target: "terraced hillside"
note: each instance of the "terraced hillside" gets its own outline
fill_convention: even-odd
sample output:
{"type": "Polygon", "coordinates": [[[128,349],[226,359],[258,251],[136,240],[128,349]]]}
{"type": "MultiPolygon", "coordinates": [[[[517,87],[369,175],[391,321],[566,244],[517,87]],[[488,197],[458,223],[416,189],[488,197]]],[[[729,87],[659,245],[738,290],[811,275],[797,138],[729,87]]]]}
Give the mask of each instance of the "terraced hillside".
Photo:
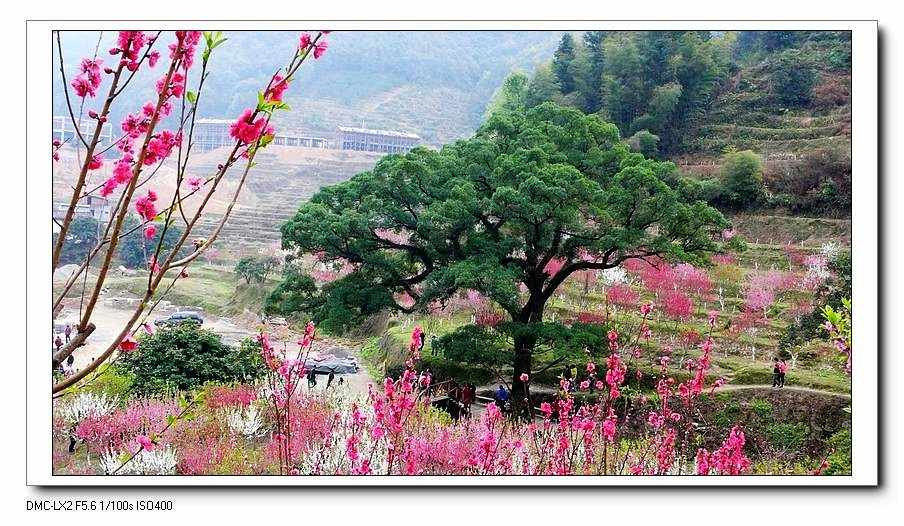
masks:
{"type": "MultiPolygon", "coordinates": [[[[238,201],[215,246],[222,252],[241,253],[280,243],[279,227],[297,210],[299,204],[310,197],[322,186],[338,183],[372,167],[382,155],[374,153],[271,145],[256,156],[257,165],[250,174],[238,201]]],[[[200,238],[209,235],[220,220],[235,189],[240,170],[232,169],[207,207],[210,213],[204,215],[195,231],[200,238]]],[[[61,203],[71,195],[71,187],[78,170],[78,160],[74,149],[64,148],[61,152],[61,161],[54,165],[53,193],[54,201],[61,203]]],[[[189,174],[205,177],[213,173],[228,153],[224,148],[194,156],[188,170],[189,174]]],[[[174,161],[170,160],[162,166],[154,180],[153,188],[164,203],[169,201],[175,189],[174,161]]],[[[110,165],[91,173],[91,184],[99,184],[109,176],[110,165]]],[[[188,198],[186,204],[187,211],[193,212],[197,198],[188,198]]]]}
{"type": "Polygon", "coordinates": [[[820,149],[837,149],[849,151],[851,142],[851,65],[831,60],[839,47],[837,42],[805,42],[800,48],[798,57],[812,68],[816,76],[810,101],[803,105],[782,104],[772,85],[781,55],[767,55],[738,70],[724,86],[692,135],[685,154],[675,159],[687,172],[707,176],[712,175],[718,167],[718,159],[726,147],[752,150],[764,157],[766,174],[786,169],[807,153],[820,149]]]}
{"type": "MultiPolygon", "coordinates": [[[[280,226],[297,210],[299,203],[309,198],[321,187],[343,181],[362,171],[370,169],[380,158],[381,154],[323,149],[271,146],[257,154],[257,165],[246,183],[243,201],[236,206],[220,234],[216,248],[235,254],[245,253],[269,245],[278,245],[280,241],[280,226]]],[[[208,235],[223,216],[217,214],[211,214],[204,217],[197,230],[200,236],[208,235]]]]}
{"type": "Polygon", "coordinates": [[[810,247],[818,247],[830,242],[838,243],[845,246],[851,246],[851,219],[843,219],[821,218],[758,214],[739,214],[729,217],[734,227],[749,243],[760,245],[777,246],[789,244],[810,247]]]}

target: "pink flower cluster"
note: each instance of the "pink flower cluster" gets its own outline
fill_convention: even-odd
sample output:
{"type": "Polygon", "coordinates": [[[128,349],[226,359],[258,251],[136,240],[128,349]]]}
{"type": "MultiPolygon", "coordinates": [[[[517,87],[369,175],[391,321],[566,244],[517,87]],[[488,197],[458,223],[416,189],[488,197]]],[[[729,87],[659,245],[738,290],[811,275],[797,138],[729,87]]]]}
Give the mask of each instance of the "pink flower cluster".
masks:
{"type": "Polygon", "coordinates": [[[593,312],[583,311],[577,314],[570,323],[595,324],[600,324],[600,325],[605,323],[605,316],[601,314],[593,312]]]}
{"type": "Polygon", "coordinates": [[[500,312],[490,309],[479,309],[475,314],[475,324],[479,326],[488,327],[496,327],[504,321],[504,315],[500,312]]]}
{"type": "Polygon", "coordinates": [[[145,221],[153,221],[157,214],[155,203],[157,199],[157,194],[152,190],[147,190],[147,193],[143,196],[135,200],[135,209],[139,216],[145,221]]]}
{"type": "Polygon", "coordinates": [[[607,358],[607,370],[605,378],[610,389],[609,393],[610,397],[614,399],[620,396],[619,386],[624,382],[627,367],[622,361],[618,353],[614,352],[607,358]]]}
{"type": "Polygon", "coordinates": [[[734,426],[721,447],[709,454],[706,449],[700,448],[697,453],[696,460],[696,470],[698,475],[707,475],[713,472],[720,475],[740,475],[749,470],[751,462],[744,452],[745,440],[744,433],[738,426],[734,426]]]}
{"type": "Polygon", "coordinates": [[[668,317],[678,320],[686,320],[690,318],[693,313],[693,302],[688,296],[681,292],[675,290],[666,293],[662,300],[662,308],[668,317]]]}
{"type": "Polygon", "coordinates": [[[70,83],[76,93],[81,98],[88,97],[95,98],[97,90],[102,82],[101,71],[102,60],[85,58],[81,61],[79,69],[79,74],[74,77],[70,83]]]}
{"type": "Polygon", "coordinates": [[[275,74],[270,83],[270,87],[265,91],[264,99],[270,102],[278,102],[282,101],[283,95],[288,88],[288,82],[281,74],[275,74]]]}
{"type": "Polygon", "coordinates": [[[234,386],[236,387],[219,386],[215,387],[210,390],[205,400],[207,407],[213,409],[217,409],[227,407],[247,407],[257,399],[257,392],[253,387],[245,385],[234,386]]]}
{"type": "MultiPolygon", "coordinates": [[[[303,53],[307,52],[312,45],[313,39],[309,33],[303,33],[300,38],[298,47],[300,52],[303,53]]],[[[328,47],[328,43],[324,40],[320,40],[318,43],[313,45],[313,55],[315,59],[319,59],[326,51],[328,47]]],[[[327,34],[329,31],[322,31],[323,34],[327,34]]]]}
{"type": "Polygon", "coordinates": [[[747,311],[766,311],[775,301],[776,295],[794,289],[798,284],[797,276],[790,272],[783,272],[775,270],[760,272],[749,275],[745,289],[744,306],[747,311]]]}
{"type": "Polygon", "coordinates": [[[170,53],[170,58],[175,61],[181,61],[181,66],[184,70],[188,70],[193,64],[194,53],[202,35],[201,31],[193,31],[181,30],[175,32],[176,38],[176,42],[169,45],[170,53]]]}
{"type": "Polygon", "coordinates": [[[172,151],[174,147],[182,143],[182,136],[181,132],[177,133],[167,130],[163,130],[152,138],[148,143],[146,155],[143,162],[144,165],[152,165],[168,157],[172,151]]]}
{"type": "Polygon", "coordinates": [[[607,301],[612,304],[628,308],[635,306],[639,298],[639,293],[633,290],[630,286],[623,284],[613,284],[606,292],[607,301]]]}
{"type": "Polygon", "coordinates": [[[254,111],[250,108],[245,110],[242,114],[230,127],[230,135],[242,144],[246,145],[250,145],[254,143],[264,136],[273,133],[273,128],[267,124],[266,118],[262,116],[254,118],[254,111]]]}
{"type": "MultiPolygon", "coordinates": [[[[126,116],[120,126],[124,135],[116,143],[117,148],[122,154],[121,158],[115,162],[113,175],[105,181],[100,191],[101,196],[109,196],[121,185],[128,183],[133,175],[133,165],[136,161],[135,143],[137,139],[149,132],[152,124],[169,115],[172,111],[173,104],[170,99],[184,97],[187,71],[191,64],[194,51],[200,37],[200,31],[176,31],[177,42],[171,45],[171,57],[181,69],[165,75],[155,83],[159,97],[157,102],[147,101],[138,112],[126,116]]],[[[141,162],[144,166],[161,162],[170,156],[174,148],[182,142],[182,134],[165,130],[154,135],[149,141],[141,162]]],[[[139,52],[148,38],[142,32],[126,31],[119,34],[119,47],[111,50],[111,54],[123,53],[122,63],[133,71],[138,68],[141,58],[139,52]]],[[[148,53],[148,66],[153,67],[159,57],[159,52],[148,53]]]]}
{"type": "MultiPolygon", "coordinates": [[[[147,42],[149,46],[153,44],[153,40],[140,31],[120,31],[118,34],[117,47],[110,49],[110,54],[113,55],[121,54],[120,64],[130,71],[136,71],[139,67],[142,56],[142,49],[147,42]]],[[[151,53],[148,60],[155,63],[159,57],[159,53],[151,53]]]]}

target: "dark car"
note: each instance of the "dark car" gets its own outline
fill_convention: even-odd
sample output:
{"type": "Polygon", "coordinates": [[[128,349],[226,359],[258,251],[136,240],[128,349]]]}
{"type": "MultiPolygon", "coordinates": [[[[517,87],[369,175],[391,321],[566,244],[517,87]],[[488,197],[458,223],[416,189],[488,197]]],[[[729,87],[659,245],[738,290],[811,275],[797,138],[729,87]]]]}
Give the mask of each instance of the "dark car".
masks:
{"type": "Polygon", "coordinates": [[[203,319],[198,313],[189,311],[180,311],[172,314],[166,318],[156,320],[154,325],[161,326],[177,326],[186,323],[194,323],[199,325],[203,324],[203,319]]]}

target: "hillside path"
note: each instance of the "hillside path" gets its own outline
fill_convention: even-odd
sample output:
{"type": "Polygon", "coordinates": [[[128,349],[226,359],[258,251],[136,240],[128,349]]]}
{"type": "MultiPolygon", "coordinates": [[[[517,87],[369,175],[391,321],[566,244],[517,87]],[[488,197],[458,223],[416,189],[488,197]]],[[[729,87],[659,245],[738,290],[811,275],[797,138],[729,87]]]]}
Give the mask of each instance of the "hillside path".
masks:
{"type": "Polygon", "coordinates": [[[799,386],[786,386],[782,388],[774,388],[769,384],[731,384],[729,383],[718,388],[716,392],[750,390],[759,389],[773,391],[789,391],[802,392],[852,399],[850,394],[799,386]]]}

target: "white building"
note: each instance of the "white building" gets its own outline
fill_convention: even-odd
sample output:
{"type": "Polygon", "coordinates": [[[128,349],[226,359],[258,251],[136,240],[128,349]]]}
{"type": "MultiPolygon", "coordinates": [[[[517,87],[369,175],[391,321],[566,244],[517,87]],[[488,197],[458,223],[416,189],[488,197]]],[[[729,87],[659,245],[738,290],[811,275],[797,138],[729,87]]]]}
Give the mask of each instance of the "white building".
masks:
{"type": "MultiPolygon", "coordinates": [[[[53,116],[52,139],[75,146],[78,145],[78,138],[71,118],[68,116],[53,116]]],[[[96,129],[97,121],[86,117],[81,119],[79,128],[84,139],[89,143],[96,129]]],[[[108,121],[102,126],[99,144],[104,145],[109,144],[112,140],[112,129],[108,121]]]]}
{"type": "MultiPolygon", "coordinates": [[[[105,224],[111,218],[111,208],[109,202],[106,198],[94,195],[88,195],[80,199],[76,205],[75,212],[75,217],[91,217],[97,221],[105,224]]],[[[55,202],[53,205],[53,218],[61,222],[64,219],[69,206],[69,202],[55,202]]]]}
{"type": "Polygon", "coordinates": [[[339,145],[340,149],[394,154],[405,153],[420,144],[421,138],[417,135],[412,133],[399,131],[371,129],[339,126],[339,145]]]}
{"type": "MultiPolygon", "coordinates": [[[[223,147],[231,147],[235,145],[235,140],[230,136],[229,129],[234,120],[220,119],[203,118],[195,121],[193,144],[200,151],[204,152],[223,147]]],[[[289,131],[285,132],[280,131],[274,136],[273,145],[315,148],[327,148],[328,142],[326,138],[310,136],[289,131]]]]}

